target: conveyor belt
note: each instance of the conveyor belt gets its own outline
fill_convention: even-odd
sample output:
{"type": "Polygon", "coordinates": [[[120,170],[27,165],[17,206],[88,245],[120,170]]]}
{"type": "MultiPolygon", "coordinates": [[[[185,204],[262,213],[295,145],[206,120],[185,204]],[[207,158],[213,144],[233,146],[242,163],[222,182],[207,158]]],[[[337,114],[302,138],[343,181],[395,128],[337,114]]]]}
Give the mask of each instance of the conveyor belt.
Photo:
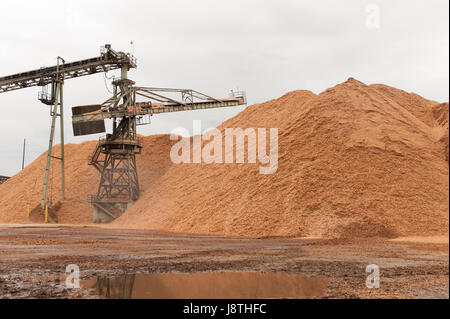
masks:
{"type": "MultiPolygon", "coordinates": [[[[96,58],[87,59],[63,64],[59,66],[59,79],[64,80],[89,75],[101,72],[107,72],[112,70],[119,69],[125,64],[130,66],[131,68],[135,68],[136,64],[133,57],[123,53],[115,54],[109,51],[96,58]]],[[[1,93],[34,86],[43,86],[51,83],[55,81],[58,70],[58,66],[53,66],[16,74],[4,77],[0,77],[0,93],[1,93]]]]}

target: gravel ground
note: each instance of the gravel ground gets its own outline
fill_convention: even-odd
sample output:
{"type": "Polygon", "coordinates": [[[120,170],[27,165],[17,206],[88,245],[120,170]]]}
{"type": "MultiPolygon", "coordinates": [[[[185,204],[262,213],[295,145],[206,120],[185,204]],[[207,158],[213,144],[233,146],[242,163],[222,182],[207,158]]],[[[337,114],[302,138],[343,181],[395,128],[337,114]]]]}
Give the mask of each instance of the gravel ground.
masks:
{"type": "MultiPolygon", "coordinates": [[[[326,291],[320,298],[449,298],[449,242],[429,242],[417,240],[413,242],[378,239],[362,239],[357,241],[289,238],[244,238],[175,234],[141,230],[114,229],[98,227],[29,225],[25,226],[0,226],[0,298],[103,298],[94,283],[100,278],[108,278],[134,274],[171,273],[230,272],[296,273],[309,278],[319,278],[328,280],[326,291]],[[80,289],[67,289],[65,283],[65,271],[68,264],[79,265],[82,282],[80,289]],[[380,268],[380,288],[368,289],[366,285],[366,266],[374,263],[380,268]]],[[[109,294],[110,298],[125,296],[109,294]]]]}

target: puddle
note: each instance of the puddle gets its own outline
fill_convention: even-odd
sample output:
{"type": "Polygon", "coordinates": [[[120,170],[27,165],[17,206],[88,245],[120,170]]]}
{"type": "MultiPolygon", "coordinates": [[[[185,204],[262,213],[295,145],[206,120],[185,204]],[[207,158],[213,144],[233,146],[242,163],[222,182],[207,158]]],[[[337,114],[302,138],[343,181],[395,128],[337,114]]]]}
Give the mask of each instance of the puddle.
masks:
{"type": "Polygon", "coordinates": [[[297,274],[271,274],[252,272],[245,273],[229,272],[219,273],[171,274],[134,274],[111,277],[103,277],[82,281],[82,288],[93,288],[96,295],[108,298],[135,299],[260,299],[283,298],[308,298],[325,296],[328,280],[319,278],[310,278],[297,274]]]}

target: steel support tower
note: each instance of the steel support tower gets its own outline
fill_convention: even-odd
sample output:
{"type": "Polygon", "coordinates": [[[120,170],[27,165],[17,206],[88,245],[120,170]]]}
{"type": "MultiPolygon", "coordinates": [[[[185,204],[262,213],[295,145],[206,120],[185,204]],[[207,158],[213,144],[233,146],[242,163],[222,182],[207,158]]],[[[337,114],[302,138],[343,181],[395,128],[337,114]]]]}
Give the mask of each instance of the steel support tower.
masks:
{"type": "MultiPolygon", "coordinates": [[[[136,154],[140,154],[142,146],[137,137],[136,126],[136,117],[132,113],[127,116],[123,116],[119,121],[117,117],[113,117],[113,123],[112,134],[107,134],[105,138],[100,140],[94,152],[89,161],[89,165],[94,166],[100,174],[100,179],[97,194],[89,197],[90,202],[93,206],[94,212],[94,222],[101,222],[113,220],[121,215],[135,201],[140,197],[139,184],[137,167],[136,162],[136,154]]],[[[114,93],[113,100],[122,102],[121,108],[128,109],[134,104],[133,88],[134,82],[128,79],[128,66],[123,64],[121,72],[121,80],[113,81],[114,93]]],[[[108,110],[102,111],[113,111],[119,109],[118,105],[114,105],[108,110]]]]}
{"type": "Polygon", "coordinates": [[[64,65],[65,60],[58,56],[55,77],[51,84],[52,91],[49,97],[44,90],[39,95],[39,99],[43,104],[51,105],[52,109],[50,113],[52,118],[49,142],[44,179],[43,192],[41,202],[41,207],[44,208],[47,201],[47,195],[49,175],[52,157],[53,158],[61,161],[61,201],[65,201],[65,182],[64,159],[64,139],[63,94],[63,87],[64,81],[60,74],[60,61],[64,65]],[[54,141],[56,121],[58,116],[60,117],[60,135],[61,145],[60,158],[52,155],[54,141]],[[59,107],[59,114],[58,111],[58,105],[59,107]]]}

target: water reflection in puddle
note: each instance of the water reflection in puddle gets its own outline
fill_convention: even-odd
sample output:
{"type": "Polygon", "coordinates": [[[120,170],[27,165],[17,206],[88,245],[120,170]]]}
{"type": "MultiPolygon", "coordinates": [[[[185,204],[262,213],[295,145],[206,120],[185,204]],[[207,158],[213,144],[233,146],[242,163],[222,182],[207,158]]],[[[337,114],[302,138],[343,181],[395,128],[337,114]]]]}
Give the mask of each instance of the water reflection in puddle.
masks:
{"type": "Polygon", "coordinates": [[[87,280],[82,283],[83,287],[94,289],[96,294],[107,298],[160,299],[216,299],[289,298],[303,298],[322,297],[326,294],[327,280],[319,278],[308,278],[298,274],[286,274],[282,273],[274,274],[251,272],[246,273],[227,272],[223,273],[168,274],[135,274],[87,280]]]}

